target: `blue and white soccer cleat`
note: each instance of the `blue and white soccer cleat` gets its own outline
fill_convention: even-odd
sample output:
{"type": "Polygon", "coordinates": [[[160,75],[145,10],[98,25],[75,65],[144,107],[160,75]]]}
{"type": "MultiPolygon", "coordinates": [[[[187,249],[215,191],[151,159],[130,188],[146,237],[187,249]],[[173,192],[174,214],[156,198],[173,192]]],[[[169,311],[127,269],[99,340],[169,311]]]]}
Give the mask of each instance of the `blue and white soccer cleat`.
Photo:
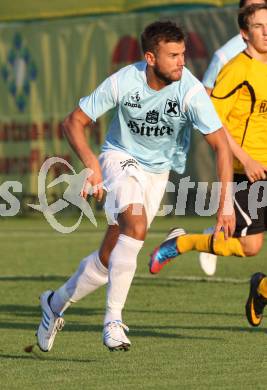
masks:
{"type": "Polygon", "coordinates": [[[53,313],[50,307],[49,302],[54,291],[48,290],[41,294],[40,298],[40,302],[42,310],[42,319],[40,324],[36,335],[37,337],[37,343],[40,349],[44,352],[50,351],[53,345],[55,337],[58,331],[61,331],[64,326],[64,320],[62,316],[57,315],[53,313]]]}
{"type": "Polygon", "coordinates": [[[104,326],[103,335],[103,344],[111,351],[119,351],[121,350],[128,351],[131,345],[130,341],[127,337],[124,332],[124,330],[129,331],[129,328],[119,320],[115,320],[117,321],[112,321],[108,323],[104,326]]]}
{"type": "Polygon", "coordinates": [[[180,254],[177,245],[177,239],[178,237],[186,234],[185,230],[181,228],[173,228],[169,233],[164,242],[159,247],[155,248],[151,256],[149,264],[149,269],[150,273],[155,274],[159,273],[162,268],[172,259],[176,257],[180,254]]]}
{"type": "MultiPolygon", "coordinates": [[[[201,268],[204,272],[206,275],[210,276],[214,275],[216,271],[217,261],[217,255],[211,253],[201,252],[200,252],[199,256],[199,260],[201,268]]],[[[213,234],[214,232],[214,227],[209,227],[203,231],[203,234],[213,234]]]]}

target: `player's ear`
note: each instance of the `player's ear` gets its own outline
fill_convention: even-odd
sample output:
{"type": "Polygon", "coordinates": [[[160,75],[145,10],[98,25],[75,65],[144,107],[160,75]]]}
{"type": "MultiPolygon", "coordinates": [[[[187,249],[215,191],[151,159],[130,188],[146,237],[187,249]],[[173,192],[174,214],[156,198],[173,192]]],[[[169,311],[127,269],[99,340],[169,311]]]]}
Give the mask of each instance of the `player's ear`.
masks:
{"type": "Polygon", "coordinates": [[[240,33],[245,42],[248,40],[248,31],[242,30],[241,28],[240,33]]]}
{"type": "Polygon", "coordinates": [[[144,56],[146,61],[148,65],[153,66],[154,66],[155,62],[155,57],[154,53],[153,53],[149,51],[148,51],[144,53],[144,56]]]}

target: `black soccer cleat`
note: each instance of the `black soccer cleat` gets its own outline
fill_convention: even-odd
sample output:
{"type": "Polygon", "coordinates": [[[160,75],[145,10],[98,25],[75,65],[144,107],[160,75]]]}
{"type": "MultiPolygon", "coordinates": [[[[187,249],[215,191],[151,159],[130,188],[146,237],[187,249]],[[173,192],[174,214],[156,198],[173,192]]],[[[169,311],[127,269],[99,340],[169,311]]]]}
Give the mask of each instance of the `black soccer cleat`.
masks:
{"type": "Polygon", "coordinates": [[[253,274],[250,281],[250,290],[248,299],[245,307],[246,309],[246,316],[249,323],[254,327],[255,327],[259,326],[262,320],[263,316],[264,307],[265,307],[267,303],[267,299],[258,294],[258,288],[261,281],[266,275],[262,273],[258,272],[258,273],[253,274]]]}

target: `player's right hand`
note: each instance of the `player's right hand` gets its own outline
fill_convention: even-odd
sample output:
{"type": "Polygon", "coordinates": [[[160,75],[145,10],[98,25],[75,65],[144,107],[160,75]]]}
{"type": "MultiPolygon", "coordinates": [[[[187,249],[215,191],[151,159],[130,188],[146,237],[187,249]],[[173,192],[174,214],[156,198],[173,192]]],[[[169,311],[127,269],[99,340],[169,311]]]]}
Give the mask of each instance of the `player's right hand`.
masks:
{"type": "Polygon", "coordinates": [[[85,200],[89,194],[90,195],[93,196],[99,203],[102,199],[104,190],[103,189],[103,179],[101,169],[98,161],[96,157],[92,160],[90,167],[89,167],[92,171],[87,178],[81,191],[81,195],[85,200]]]}

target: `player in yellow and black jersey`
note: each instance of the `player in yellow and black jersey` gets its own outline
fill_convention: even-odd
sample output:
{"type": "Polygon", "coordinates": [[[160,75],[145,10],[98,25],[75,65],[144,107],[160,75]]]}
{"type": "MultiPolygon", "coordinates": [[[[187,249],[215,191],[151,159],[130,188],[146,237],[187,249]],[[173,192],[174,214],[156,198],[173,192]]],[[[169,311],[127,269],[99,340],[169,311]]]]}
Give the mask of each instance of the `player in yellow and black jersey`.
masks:
{"type": "MultiPolygon", "coordinates": [[[[233,59],[223,68],[218,77],[214,88],[211,95],[213,102],[222,122],[238,145],[253,159],[267,167],[267,64],[253,57],[246,51],[244,51],[233,59]]],[[[246,169],[243,163],[236,157],[234,164],[234,169],[236,173],[245,173],[246,169]]],[[[259,175],[258,179],[265,178],[265,174],[259,175]]],[[[254,181],[257,177],[249,177],[250,181],[254,181]]],[[[249,170],[248,175],[251,175],[249,170]]]]}
{"type": "MultiPolygon", "coordinates": [[[[256,255],[262,247],[264,238],[264,232],[267,228],[267,184],[266,180],[267,164],[267,5],[252,5],[239,14],[239,24],[243,38],[247,44],[248,48],[232,60],[223,68],[218,77],[211,96],[216,109],[226,129],[226,133],[235,158],[234,163],[234,181],[238,183],[249,181],[247,188],[235,194],[235,207],[237,219],[235,237],[238,237],[245,255],[256,255]],[[256,205],[261,206],[256,210],[256,205]]],[[[255,273],[251,279],[249,297],[246,306],[246,313],[249,323],[254,326],[258,326],[261,321],[264,307],[267,302],[267,277],[262,273],[255,273]]]]}
{"type": "MultiPolygon", "coordinates": [[[[173,258],[191,250],[225,256],[254,256],[259,252],[263,244],[264,232],[267,228],[267,184],[266,180],[267,164],[267,4],[254,4],[240,10],[238,20],[242,36],[247,45],[246,50],[234,58],[219,73],[216,83],[211,95],[213,102],[223,124],[234,156],[234,180],[238,185],[238,191],[235,195],[236,228],[234,237],[224,241],[223,233],[215,232],[216,241],[213,234],[186,234],[180,229],[173,230],[162,244],[154,250],[150,262],[150,273],[156,273],[173,258]]],[[[262,320],[263,310],[267,302],[267,277],[262,273],[257,273],[252,276],[249,297],[246,306],[246,312],[247,318],[251,325],[258,326],[262,320]]]]}

